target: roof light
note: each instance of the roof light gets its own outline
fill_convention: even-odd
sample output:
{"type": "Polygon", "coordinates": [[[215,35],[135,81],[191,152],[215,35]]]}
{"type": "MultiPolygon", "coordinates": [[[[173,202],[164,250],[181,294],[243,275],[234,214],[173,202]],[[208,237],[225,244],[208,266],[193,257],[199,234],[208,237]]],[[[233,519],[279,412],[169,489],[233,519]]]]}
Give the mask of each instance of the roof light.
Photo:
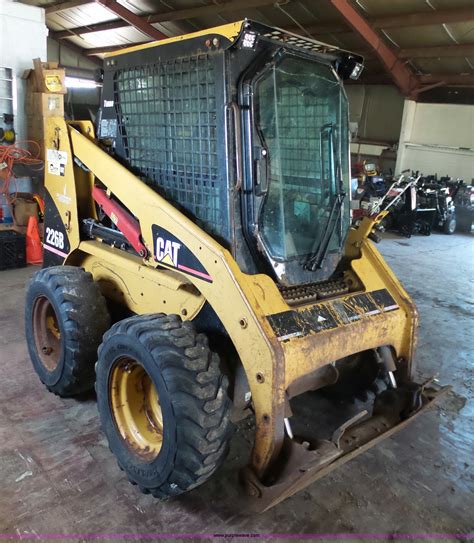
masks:
{"type": "Polygon", "coordinates": [[[357,80],[359,77],[362,71],[364,66],[362,63],[357,63],[357,61],[354,65],[354,67],[350,75],[350,78],[354,80],[357,80]]]}
{"type": "Polygon", "coordinates": [[[244,48],[252,49],[255,47],[257,39],[257,33],[248,31],[243,34],[243,36],[241,45],[243,49],[244,48]]]}

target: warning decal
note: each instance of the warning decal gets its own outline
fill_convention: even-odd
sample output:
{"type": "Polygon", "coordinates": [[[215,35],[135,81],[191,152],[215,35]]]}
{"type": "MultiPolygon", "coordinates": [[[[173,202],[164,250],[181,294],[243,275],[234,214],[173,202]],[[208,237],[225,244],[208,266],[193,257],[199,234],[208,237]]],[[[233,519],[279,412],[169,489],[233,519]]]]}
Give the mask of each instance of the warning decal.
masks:
{"type": "Polygon", "coordinates": [[[268,316],[267,318],[279,341],[285,341],[294,337],[301,337],[346,325],[359,320],[400,309],[386,288],[376,291],[354,295],[318,304],[302,311],[290,310],[268,316]]]}
{"type": "Polygon", "coordinates": [[[47,163],[47,170],[49,174],[57,176],[65,176],[65,167],[67,163],[67,153],[64,151],[60,151],[52,149],[47,149],[47,157],[46,155],[47,163]]]}

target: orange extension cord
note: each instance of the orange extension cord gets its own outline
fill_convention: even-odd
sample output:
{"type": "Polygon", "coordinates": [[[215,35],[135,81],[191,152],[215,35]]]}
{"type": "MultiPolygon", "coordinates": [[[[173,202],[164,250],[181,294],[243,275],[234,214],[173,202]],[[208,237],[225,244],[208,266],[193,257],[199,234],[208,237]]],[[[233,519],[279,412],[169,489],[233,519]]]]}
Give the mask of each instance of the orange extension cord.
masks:
{"type": "Polygon", "coordinates": [[[13,168],[15,164],[26,164],[35,169],[41,171],[43,167],[43,161],[39,159],[40,149],[38,144],[34,141],[26,141],[18,143],[29,146],[36,146],[37,150],[35,154],[20,146],[17,143],[13,145],[0,145],[0,194],[4,195],[11,211],[11,208],[17,197],[16,177],[13,172],[13,168]],[[15,190],[11,192],[12,184],[15,184],[15,190]]]}

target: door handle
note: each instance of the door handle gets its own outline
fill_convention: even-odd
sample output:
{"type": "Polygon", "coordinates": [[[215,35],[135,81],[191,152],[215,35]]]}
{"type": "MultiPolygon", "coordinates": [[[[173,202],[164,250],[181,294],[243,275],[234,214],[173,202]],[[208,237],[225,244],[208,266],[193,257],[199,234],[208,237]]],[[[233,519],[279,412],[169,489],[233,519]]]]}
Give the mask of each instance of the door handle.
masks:
{"type": "Polygon", "coordinates": [[[232,114],[234,130],[234,145],[236,161],[236,178],[234,188],[237,192],[242,186],[243,175],[242,170],[243,172],[242,134],[241,121],[240,114],[240,110],[238,106],[235,102],[231,102],[231,103],[227,105],[227,108],[232,114]]]}

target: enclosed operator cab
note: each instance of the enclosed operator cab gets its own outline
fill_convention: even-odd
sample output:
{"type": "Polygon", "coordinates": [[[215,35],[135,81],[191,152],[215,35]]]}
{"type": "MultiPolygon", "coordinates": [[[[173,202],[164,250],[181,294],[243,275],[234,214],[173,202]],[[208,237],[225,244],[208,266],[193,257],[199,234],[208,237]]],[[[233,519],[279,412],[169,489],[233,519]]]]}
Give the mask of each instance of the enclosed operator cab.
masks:
{"type": "Polygon", "coordinates": [[[282,285],[291,286],[328,279],[338,266],[349,225],[349,145],[348,106],[342,79],[359,77],[363,58],[328,45],[248,21],[243,21],[201,33],[191,34],[184,39],[170,39],[120,51],[106,59],[101,116],[97,135],[117,157],[231,251],[243,271],[268,273],[282,285]]]}

